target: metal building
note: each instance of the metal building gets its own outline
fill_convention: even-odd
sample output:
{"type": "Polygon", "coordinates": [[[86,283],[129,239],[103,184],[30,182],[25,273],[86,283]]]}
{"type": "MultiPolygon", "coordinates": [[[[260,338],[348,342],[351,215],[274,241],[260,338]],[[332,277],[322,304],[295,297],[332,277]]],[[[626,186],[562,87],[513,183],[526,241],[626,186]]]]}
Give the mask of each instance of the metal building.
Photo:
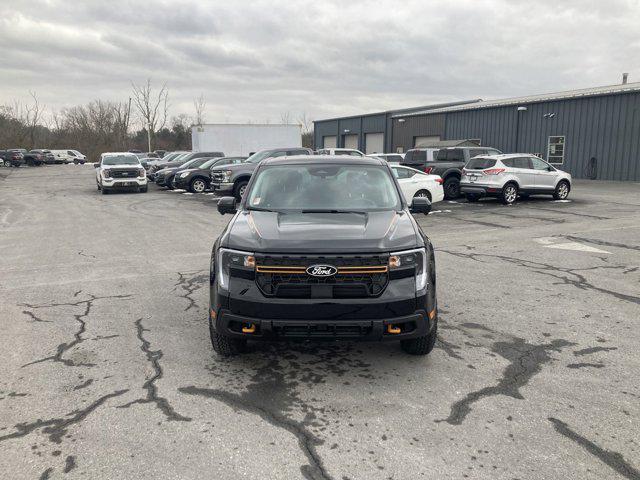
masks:
{"type": "MultiPolygon", "coordinates": [[[[506,153],[520,152],[536,154],[570,173],[576,178],[640,181],[640,82],[491,101],[481,101],[444,107],[434,106],[402,112],[388,112],[387,129],[383,131],[386,140],[384,147],[386,152],[402,152],[422,143],[439,140],[473,140],[483,145],[495,147],[506,153]]],[[[321,146],[328,126],[343,125],[343,119],[315,122],[316,132],[316,145],[321,146]]],[[[360,128],[358,137],[349,137],[349,144],[367,147],[360,128]]],[[[365,120],[367,116],[348,118],[357,125],[365,120]]]]}
{"type": "Polygon", "coordinates": [[[392,150],[392,116],[397,115],[410,114],[414,112],[423,112],[435,108],[443,108],[475,102],[480,100],[469,100],[449,103],[403,109],[360,115],[314,121],[314,145],[316,149],[325,148],[351,148],[360,150],[366,153],[384,153],[392,150]]]}

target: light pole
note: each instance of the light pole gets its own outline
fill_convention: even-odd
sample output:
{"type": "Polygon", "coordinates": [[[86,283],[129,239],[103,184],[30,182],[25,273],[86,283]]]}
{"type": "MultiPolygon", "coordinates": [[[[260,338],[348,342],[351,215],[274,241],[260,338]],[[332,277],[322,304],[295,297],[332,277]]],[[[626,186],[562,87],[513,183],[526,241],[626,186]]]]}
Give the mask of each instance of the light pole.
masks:
{"type": "Polygon", "coordinates": [[[148,143],[148,152],[151,152],[151,126],[150,121],[147,125],[148,143]]]}

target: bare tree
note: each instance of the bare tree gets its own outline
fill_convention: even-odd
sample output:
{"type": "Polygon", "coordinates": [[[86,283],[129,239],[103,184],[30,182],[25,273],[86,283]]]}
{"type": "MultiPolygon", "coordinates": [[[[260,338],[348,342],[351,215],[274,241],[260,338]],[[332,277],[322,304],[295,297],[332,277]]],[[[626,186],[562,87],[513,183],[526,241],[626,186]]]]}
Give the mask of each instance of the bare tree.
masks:
{"type": "Polygon", "coordinates": [[[280,123],[283,124],[290,124],[290,112],[288,111],[280,114],[280,123]]]}
{"type": "Polygon", "coordinates": [[[198,98],[194,99],[195,114],[195,124],[201,126],[205,121],[204,115],[204,111],[206,107],[206,101],[202,93],[198,98]]]}
{"type": "Polygon", "coordinates": [[[298,123],[300,124],[302,137],[302,147],[313,148],[313,121],[308,118],[306,112],[303,112],[298,118],[298,123]]]}
{"type": "Polygon", "coordinates": [[[143,127],[147,131],[148,145],[149,152],[151,151],[152,137],[156,132],[164,127],[166,123],[168,110],[168,91],[165,83],[159,91],[154,91],[152,86],[151,79],[147,79],[146,84],[138,85],[132,82],[133,96],[133,102],[138,114],[143,127]]]}

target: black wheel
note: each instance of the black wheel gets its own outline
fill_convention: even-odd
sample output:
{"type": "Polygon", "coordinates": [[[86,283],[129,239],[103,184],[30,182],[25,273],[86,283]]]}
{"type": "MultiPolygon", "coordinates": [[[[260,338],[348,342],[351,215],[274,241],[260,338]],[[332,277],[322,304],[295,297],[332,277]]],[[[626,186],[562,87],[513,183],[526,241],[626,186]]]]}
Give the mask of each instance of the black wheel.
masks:
{"type": "Polygon", "coordinates": [[[570,185],[568,184],[570,183],[565,180],[561,180],[556,187],[555,192],[554,190],[553,198],[556,200],[563,200],[567,198],[569,194],[570,190],[570,185]]]}
{"type": "Polygon", "coordinates": [[[96,182],[98,192],[99,190],[100,192],[101,188],[100,185],[96,182]]]}
{"type": "Polygon", "coordinates": [[[460,195],[460,180],[456,177],[451,176],[447,178],[444,183],[443,187],[444,191],[444,199],[457,199],[460,195]]]}
{"type": "Polygon", "coordinates": [[[248,181],[244,180],[240,181],[235,185],[234,190],[234,195],[236,198],[238,202],[240,202],[245,192],[247,187],[248,181]]]}
{"type": "Polygon", "coordinates": [[[401,341],[401,347],[404,352],[413,355],[427,355],[433,350],[437,336],[437,321],[431,333],[425,336],[401,341]]]}
{"type": "Polygon", "coordinates": [[[243,353],[246,349],[247,341],[242,339],[233,339],[219,334],[213,329],[213,325],[211,319],[209,321],[210,337],[214,351],[219,355],[223,357],[229,357],[243,353]]]}
{"type": "Polygon", "coordinates": [[[427,190],[420,190],[414,194],[414,198],[417,197],[426,198],[430,201],[432,200],[431,193],[427,190]]]}
{"type": "Polygon", "coordinates": [[[4,160],[3,165],[6,167],[10,167],[12,166],[10,161],[8,160],[4,160]]]}
{"type": "Polygon", "coordinates": [[[466,194],[466,198],[469,203],[473,203],[478,201],[480,199],[480,195],[476,194],[466,194]]]}
{"type": "Polygon", "coordinates": [[[503,188],[499,198],[502,203],[506,205],[510,205],[516,202],[518,194],[518,190],[517,186],[513,183],[507,183],[503,188]]]}
{"type": "Polygon", "coordinates": [[[193,193],[202,193],[205,191],[206,187],[206,183],[203,179],[199,178],[194,178],[190,183],[189,187],[189,191],[193,193]]]}
{"type": "Polygon", "coordinates": [[[105,195],[109,192],[108,191],[106,188],[102,187],[101,190],[102,194],[105,195]]]}

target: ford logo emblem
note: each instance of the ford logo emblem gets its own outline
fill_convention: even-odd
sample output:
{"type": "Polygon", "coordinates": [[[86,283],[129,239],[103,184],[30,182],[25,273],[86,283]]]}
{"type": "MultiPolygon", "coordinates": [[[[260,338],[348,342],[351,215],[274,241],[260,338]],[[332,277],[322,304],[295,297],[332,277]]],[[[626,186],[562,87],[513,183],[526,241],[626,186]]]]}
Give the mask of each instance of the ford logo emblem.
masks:
{"type": "Polygon", "coordinates": [[[338,271],[336,267],[329,265],[313,265],[306,268],[306,273],[311,276],[318,277],[329,277],[335,275],[338,271]]]}

